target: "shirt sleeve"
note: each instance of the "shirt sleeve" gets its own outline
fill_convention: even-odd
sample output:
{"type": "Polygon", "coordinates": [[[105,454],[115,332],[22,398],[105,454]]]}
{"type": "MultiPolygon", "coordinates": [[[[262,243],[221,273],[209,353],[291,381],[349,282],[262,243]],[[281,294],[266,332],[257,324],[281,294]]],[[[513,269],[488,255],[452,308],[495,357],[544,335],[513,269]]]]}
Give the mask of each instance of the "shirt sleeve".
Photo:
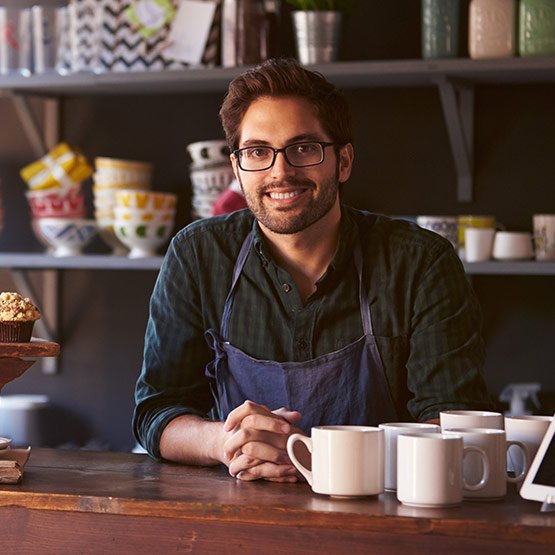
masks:
{"type": "Polygon", "coordinates": [[[416,292],[411,325],[410,352],[407,364],[409,389],[414,396],[408,403],[408,410],[414,418],[421,421],[439,417],[439,411],[457,409],[491,409],[492,405],[482,373],[485,356],[483,341],[481,335],[481,313],[478,301],[472,289],[460,260],[450,245],[442,246],[430,254],[431,262],[421,278],[416,292]]]}
{"type": "Polygon", "coordinates": [[[162,431],[173,418],[183,414],[195,414],[206,418],[214,403],[208,379],[204,375],[205,366],[214,357],[205,340],[200,294],[195,270],[193,248],[185,248],[184,239],[178,235],[172,240],[161,268],[151,297],[149,317],[146,331],[142,371],[136,384],[135,395],[136,404],[133,419],[133,430],[136,438],[153,457],[160,458],[159,444],[162,431]]]}

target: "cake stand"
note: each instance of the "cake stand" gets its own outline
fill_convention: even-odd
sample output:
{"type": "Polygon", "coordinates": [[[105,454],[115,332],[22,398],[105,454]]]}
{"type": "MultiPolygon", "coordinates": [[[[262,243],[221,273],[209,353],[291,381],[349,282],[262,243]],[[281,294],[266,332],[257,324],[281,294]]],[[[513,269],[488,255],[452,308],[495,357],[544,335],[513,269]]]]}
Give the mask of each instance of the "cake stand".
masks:
{"type": "MultiPolygon", "coordinates": [[[[35,360],[26,360],[29,358],[34,359],[44,357],[53,357],[59,355],[60,347],[58,343],[45,341],[34,337],[31,341],[20,343],[0,343],[0,392],[5,384],[17,378],[36,362],[35,360]]],[[[0,484],[14,484],[19,482],[22,478],[23,469],[29,457],[31,448],[21,449],[10,449],[11,439],[2,438],[4,443],[0,446],[0,484]]]]}
{"type": "Polygon", "coordinates": [[[58,343],[46,341],[34,337],[31,341],[19,343],[0,343],[0,392],[5,384],[15,379],[21,375],[37,361],[34,360],[24,360],[28,358],[54,357],[58,355],[60,351],[60,347],[58,343]]]}

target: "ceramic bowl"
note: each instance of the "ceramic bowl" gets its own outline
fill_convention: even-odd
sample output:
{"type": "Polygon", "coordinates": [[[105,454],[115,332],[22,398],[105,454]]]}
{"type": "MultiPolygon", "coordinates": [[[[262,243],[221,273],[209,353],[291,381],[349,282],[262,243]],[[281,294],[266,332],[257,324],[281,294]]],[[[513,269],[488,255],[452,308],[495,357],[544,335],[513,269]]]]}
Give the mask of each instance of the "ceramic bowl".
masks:
{"type": "Polygon", "coordinates": [[[26,195],[31,211],[33,218],[48,218],[52,217],[73,218],[84,218],[86,213],[85,200],[81,185],[77,187],[71,187],[65,190],[57,189],[34,191],[28,191],[26,195]]]}
{"type": "Polygon", "coordinates": [[[169,239],[173,230],[173,224],[145,223],[132,223],[115,220],[114,225],[114,231],[119,240],[130,249],[128,256],[131,258],[138,258],[156,256],[158,249],[162,247],[169,239]]]}
{"type": "Polygon", "coordinates": [[[113,211],[115,219],[122,222],[145,223],[151,222],[160,223],[173,223],[175,215],[175,209],[163,209],[157,210],[128,208],[120,206],[116,206],[113,211]]]}
{"type": "Polygon", "coordinates": [[[166,192],[144,191],[140,191],[129,189],[124,190],[118,190],[115,194],[115,201],[117,206],[128,208],[148,210],[167,210],[175,208],[177,201],[177,194],[166,192]]]}
{"type": "Polygon", "coordinates": [[[187,146],[187,150],[191,158],[194,167],[201,168],[216,164],[229,163],[229,149],[225,140],[207,140],[192,143],[187,146]]]}
{"type": "Polygon", "coordinates": [[[532,258],[534,255],[532,236],[531,232],[497,231],[495,235],[493,243],[493,258],[499,260],[524,260],[532,258]]]}
{"type": "Polygon", "coordinates": [[[97,233],[96,221],[89,219],[61,218],[37,218],[36,223],[37,227],[42,237],[53,249],[52,254],[59,257],[80,255],[83,249],[97,233]]]}

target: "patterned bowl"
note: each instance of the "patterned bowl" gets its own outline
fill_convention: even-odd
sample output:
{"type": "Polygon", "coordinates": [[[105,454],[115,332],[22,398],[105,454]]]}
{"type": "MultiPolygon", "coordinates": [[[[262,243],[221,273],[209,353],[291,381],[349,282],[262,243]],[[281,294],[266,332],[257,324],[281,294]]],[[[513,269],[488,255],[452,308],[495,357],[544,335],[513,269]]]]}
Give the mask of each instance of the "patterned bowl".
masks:
{"type": "Polygon", "coordinates": [[[94,220],[86,219],[60,218],[37,218],[35,222],[41,237],[53,247],[52,255],[60,257],[80,255],[83,249],[97,233],[97,227],[94,220]]]}
{"type": "Polygon", "coordinates": [[[75,187],[71,187],[65,190],[59,189],[53,189],[37,191],[28,191],[26,195],[32,214],[33,218],[84,218],[86,213],[85,200],[81,185],[75,187]]]}
{"type": "Polygon", "coordinates": [[[138,258],[156,256],[158,249],[164,245],[170,237],[173,230],[173,223],[133,223],[123,221],[116,219],[114,223],[114,231],[119,240],[130,249],[128,256],[131,258],[138,258]]]}
{"type": "Polygon", "coordinates": [[[177,194],[166,192],[144,191],[140,191],[129,189],[125,190],[120,190],[115,192],[115,205],[121,207],[148,210],[169,210],[175,208],[177,201],[177,194]]]}

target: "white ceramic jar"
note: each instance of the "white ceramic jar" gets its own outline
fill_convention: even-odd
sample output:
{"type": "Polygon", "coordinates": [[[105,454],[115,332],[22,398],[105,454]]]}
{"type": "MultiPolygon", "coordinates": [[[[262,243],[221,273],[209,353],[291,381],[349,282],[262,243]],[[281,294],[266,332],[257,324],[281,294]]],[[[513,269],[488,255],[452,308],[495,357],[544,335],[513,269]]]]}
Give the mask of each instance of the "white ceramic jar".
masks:
{"type": "Polygon", "coordinates": [[[516,47],[516,0],[471,0],[469,10],[469,56],[474,59],[501,58],[511,57],[515,55],[516,47]]]}

